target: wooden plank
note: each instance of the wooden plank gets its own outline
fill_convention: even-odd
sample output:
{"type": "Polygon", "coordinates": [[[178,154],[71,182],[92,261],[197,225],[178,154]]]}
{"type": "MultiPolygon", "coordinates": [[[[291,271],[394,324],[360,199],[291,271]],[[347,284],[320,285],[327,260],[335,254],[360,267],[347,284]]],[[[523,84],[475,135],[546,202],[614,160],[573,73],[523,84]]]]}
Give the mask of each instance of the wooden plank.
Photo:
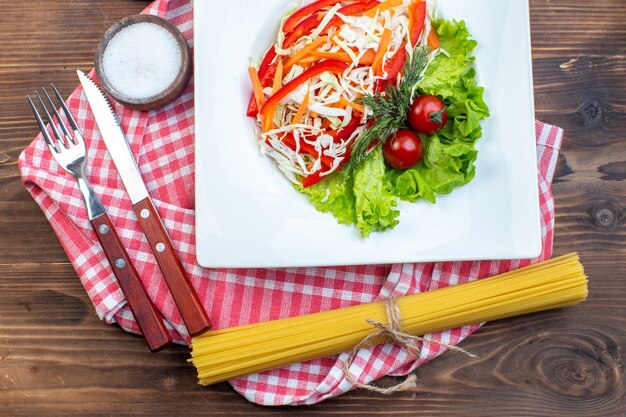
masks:
{"type": "Polygon", "coordinates": [[[39,208],[25,190],[21,191],[30,199],[26,201],[0,201],[0,263],[17,262],[53,262],[66,261],[67,258],[52,228],[39,208]]]}
{"type": "MultiPolygon", "coordinates": [[[[121,412],[151,415],[179,410],[200,415],[222,415],[236,411],[244,415],[261,415],[266,411],[246,403],[225,384],[208,387],[197,386],[194,368],[185,362],[189,354],[187,347],[171,347],[158,354],[150,354],[141,339],[99,321],[70,265],[62,263],[0,265],[0,366],[1,414],[31,413],[38,415],[58,412],[61,405],[68,414],[92,415],[102,411],[116,415],[121,412]]],[[[331,415],[343,412],[366,416],[386,415],[384,411],[406,416],[461,415],[469,406],[480,407],[483,416],[500,416],[524,410],[525,415],[556,415],[566,412],[572,416],[609,415],[619,410],[625,371],[620,366],[620,347],[626,343],[626,282],[621,278],[626,261],[614,262],[612,271],[604,267],[613,260],[609,254],[586,260],[589,276],[603,278],[591,281],[591,299],[581,306],[490,323],[461,346],[480,356],[476,360],[451,352],[417,371],[419,382],[417,390],[384,398],[363,392],[349,393],[322,406],[302,409],[308,415],[331,415]],[[505,405],[496,398],[506,399],[505,405]]]]}
{"type": "Polygon", "coordinates": [[[79,68],[87,70],[93,66],[93,57],[98,41],[106,29],[117,20],[128,15],[140,12],[150,2],[133,0],[97,2],[83,1],[65,1],[37,3],[26,9],[22,3],[2,0],[0,4],[2,15],[0,22],[0,99],[0,227],[0,263],[17,262],[54,262],[66,260],[66,256],[42,213],[22,185],[17,165],[19,154],[32,140],[38,132],[26,100],[26,95],[53,81],[64,96],[69,96],[78,83],[74,70],[79,68]]]}

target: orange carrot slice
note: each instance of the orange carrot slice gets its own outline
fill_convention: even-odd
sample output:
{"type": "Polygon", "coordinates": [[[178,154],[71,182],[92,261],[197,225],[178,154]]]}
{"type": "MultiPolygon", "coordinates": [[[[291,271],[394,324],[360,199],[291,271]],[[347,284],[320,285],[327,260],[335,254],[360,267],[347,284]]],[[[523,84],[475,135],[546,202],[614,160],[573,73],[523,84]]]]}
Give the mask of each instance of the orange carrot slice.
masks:
{"type": "Polygon", "coordinates": [[[316,49],[328,41],[328,36],[323,36],[314,40],[314,41],[307,45],[287,60],[284,66],[284,72],[288,73],[295,64],[299,62],[303,59],[309,56],[310,52],[316,49]]]}
{"type": "Polygon", "coordinates": [[[437,33],[434,27],[432,27],[427,39],[428,45],[434,50],[440,47],[441,43],[437,33]]]}
{"type": "Polygon", "coordinates": [[[376,16],[377,12],[381,13],[385,11],[399,6],[403,4],[403,0],[386,0],[379,5],[363,14],[368,17],[373,18],[376,16]]]}
{"type": "Polygon", "coordinates": [[[263,117],[262,126],[263,133],[267,133],[268,131],[272,130],[274,126],[273,119],[275,108],[271,107],[263,117]]]}
{"type": "Polygon", "coordinates": [[[385,28],[380,40],[379,48],[372,64],[372,68],[375,75],[379,75],[382,71],[382,66],[385,55],[389,47],[391,41],[392,33],[391,29],[385,28]]]}
{"type": "Polygon", "coordinates": [[[301,121],[308,107],[309,100],[310,96],[310,90],[308,90],[297,112],[292,121],[292,125],[299,124],[301,121]]]}
{"type": "MultiPolygon", "coordinates": [[[[314,57],[320,59],[335,59],[352,65],[353,61],[349,54],[345,52],[327,52],[313,51],[309,54],[314,57]]],[[[368,50],[359,59],[359,65],[371,65],[374,61],[376,53],[372,50],[368,50]]]]}
{"type": "Polygon", "coordinates": [[[349,106],[353,108],[354,110],[358,111],[363,114],[364,112],[364,107],[360,104],[347,101],[344,97],[340,97],[339,102],[339,104],[343,106],[344,108],[349,106]]]}
{"type": "Polygon", "coordinates": [[[272,94],[274,94],[282,87],[283,71],[283,65],[282,60],[279,59],[276,71],[273,82],[272,94]]]}
{"type": "Polygon", "coordinates": [[[266,100],[266,98],[259,78],[257,69],[253,66],[250,66],[248,70],[251,80],[253,88],[255,99],[257,103],[258,108],[262,107],[266,100]]]}

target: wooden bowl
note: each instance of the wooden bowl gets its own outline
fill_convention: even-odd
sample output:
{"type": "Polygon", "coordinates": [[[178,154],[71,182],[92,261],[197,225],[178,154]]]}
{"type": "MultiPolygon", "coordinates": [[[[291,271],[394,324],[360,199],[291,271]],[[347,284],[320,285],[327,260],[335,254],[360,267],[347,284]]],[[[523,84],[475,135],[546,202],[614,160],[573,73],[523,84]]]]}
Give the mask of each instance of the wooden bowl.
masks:
{"type": "Polygon", "coordinates": [[[135,109],[144,111],[159,108],[171,102],[181,95],[188,83],[191,75],[193,65],[190,51],[182,34],[177,28],[166,20],[157,16],[151,15],[141,14],[127,17],[115,24],[107,30],[99,44],[95,57],[95,67],[99,82],[104,91],[125,106],[135,109]],[[139,99],[126,96],[122,93],[114,88],[106,78],[103,67],[103,59],[104,53],[109,43],[117,33],[127,27],[138,23],[153,23],[167,30],[175,39],[181,52],[181,65],[175,79],[166,89],[155,95],[139,99]]]}

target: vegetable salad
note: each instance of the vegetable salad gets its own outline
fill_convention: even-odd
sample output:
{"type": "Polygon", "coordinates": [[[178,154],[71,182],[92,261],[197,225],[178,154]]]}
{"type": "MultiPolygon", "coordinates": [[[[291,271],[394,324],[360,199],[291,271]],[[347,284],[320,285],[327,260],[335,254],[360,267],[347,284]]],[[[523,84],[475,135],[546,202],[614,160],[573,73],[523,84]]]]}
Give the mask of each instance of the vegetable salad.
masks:
{"type": "Polygon", "coordinates": [[[246,114],[258,122],[258,142],[262,152],[272,158],[283,173],[320,211],[332,213],[340,223],[355,224],[364,236],[397,226],[400,213],[396,208],[398,200],[414,201],[424,199],[434,203],[437,195],[446,194],[474,179],[476,154],[474,144],[482,135],[480,121],[490,114],[483,98],[483,88],[476,86],[472,52],[476,46],[463,22],[438,19],[432,3],[420,0],[364,0],[360,1],[318,0],[291,11],[282,19],[276,40],[259,63],[252,63],[249,70],[253,91],[246,114]],[[425,112],[423,102],[435,107],[431,113],[425,112]]]}

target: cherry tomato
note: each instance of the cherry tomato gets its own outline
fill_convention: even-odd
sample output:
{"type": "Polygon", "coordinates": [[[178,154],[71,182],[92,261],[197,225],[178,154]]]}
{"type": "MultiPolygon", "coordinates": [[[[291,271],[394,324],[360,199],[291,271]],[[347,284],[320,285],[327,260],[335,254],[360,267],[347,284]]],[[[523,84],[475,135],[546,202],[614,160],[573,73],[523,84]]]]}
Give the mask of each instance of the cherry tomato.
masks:
{"type": "Polygon", "coordinates": [[[423,151],[423,146],[421,140],[418,135],[411,131],[407,130],[399,130],[395,135],[391,135],[386,141],[383,147],[383,155],[386,162],[395,169],[405,170],[414,166],[422,159],[423,151]]]}
{"type": "Polygon", "coordinates": [[[440,130],[446,123],[448,117],[444,102],[438,97],[430,95],[425,95],[417,98],[411,106],[408,116],[408,120],[411,127],[419,133],[432,134],[440,130]]]}

